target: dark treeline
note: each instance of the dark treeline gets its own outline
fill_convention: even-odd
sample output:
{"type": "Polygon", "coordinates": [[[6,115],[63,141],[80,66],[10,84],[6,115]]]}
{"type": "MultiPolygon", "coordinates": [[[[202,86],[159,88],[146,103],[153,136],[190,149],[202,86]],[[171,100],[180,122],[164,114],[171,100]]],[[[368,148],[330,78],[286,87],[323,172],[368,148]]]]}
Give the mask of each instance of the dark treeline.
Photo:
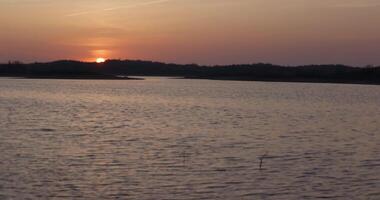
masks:
{"type": "Polygon", "coordinates": [[[207,79],[234,80],[278,81],[301,82],[321,82],[344,83],[355,83],[380,84],[380,67],[375,67],[371,66],[359,68],[342,65],[318,65],[296,66],[291,67],[260,63],[255,64],[220,66],[209,66],[169,64],[157,62],[133,60],[109,60],[102,64],[73,61],[60,61],[45,63],[24,64],[16,62],[0,65],[0,76],[20,77],[31,78],[93,78],[116,79],[121,76],[166,76],[207,79]]]}

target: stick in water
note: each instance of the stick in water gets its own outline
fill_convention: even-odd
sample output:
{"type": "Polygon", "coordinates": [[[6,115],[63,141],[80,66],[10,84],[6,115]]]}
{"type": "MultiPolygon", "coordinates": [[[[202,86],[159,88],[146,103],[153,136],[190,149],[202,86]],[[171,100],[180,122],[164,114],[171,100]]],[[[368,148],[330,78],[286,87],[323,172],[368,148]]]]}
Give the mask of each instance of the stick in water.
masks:
{"type": "Polygon", "coordinates": [[[262,167],[263,161],[267,154],[267,152],[259,158],[260,160],[260,162],[259,169],[262,170],[262,167]]]}

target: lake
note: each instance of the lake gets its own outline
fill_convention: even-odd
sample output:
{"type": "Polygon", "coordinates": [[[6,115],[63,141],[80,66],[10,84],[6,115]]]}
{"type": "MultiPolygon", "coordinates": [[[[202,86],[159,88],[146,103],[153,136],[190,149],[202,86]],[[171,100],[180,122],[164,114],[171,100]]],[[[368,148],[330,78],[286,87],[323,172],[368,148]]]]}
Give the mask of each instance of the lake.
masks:
{"type": "Polygon", "coordinates": [[[60,80],[0,79],[0,199],[274,199],[278,200],[331,198],[336,199],[380,199],[380,86],[339,84],[251,82],[173,79],[160,77],[143,80],[60,80]],[[260,170],[260,157],[263,162],[260,170]]]}

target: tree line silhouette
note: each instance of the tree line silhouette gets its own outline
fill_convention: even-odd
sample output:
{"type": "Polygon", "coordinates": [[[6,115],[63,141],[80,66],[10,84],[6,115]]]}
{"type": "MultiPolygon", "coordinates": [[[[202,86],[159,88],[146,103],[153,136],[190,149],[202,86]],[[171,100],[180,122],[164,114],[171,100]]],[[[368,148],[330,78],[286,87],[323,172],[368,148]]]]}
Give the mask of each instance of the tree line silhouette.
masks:
{"type": "Polygon", "coordinates": [[[10,62],[7,64],[0,64],[0,76],[20,77],[31,78],[88,78],[111,79],[123,79],[127,76],[165,76],[191,78],[206,79],[235,80],[270,81],[309,82],[353,83],[380,84],[380,66],[354,67],[343,65],[317,65],[295,66],[283,66],[264,63],[235,65],[219,66],[203,66],[195,64],[182,65],[158,62],[135,60],[108,60],[104,63],[99,64],[97,63],[63,60],[53,62],[24,64],[20,62],[10,62]]]}

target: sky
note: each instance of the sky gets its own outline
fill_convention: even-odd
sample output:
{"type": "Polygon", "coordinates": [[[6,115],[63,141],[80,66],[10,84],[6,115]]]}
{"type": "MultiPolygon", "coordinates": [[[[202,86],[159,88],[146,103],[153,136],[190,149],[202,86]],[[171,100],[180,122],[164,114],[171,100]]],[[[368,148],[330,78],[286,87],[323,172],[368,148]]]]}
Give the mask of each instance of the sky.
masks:
{"type": "Polygon", "coordinates": [[[175,63],[195,63],[207,65],[253,63],[261,62],[286,65],[321,64],[344,64],[356,66],[373,65],[380,65],[380,0],[374,0],[58,0],[0,0],[0,62],[7,62],[12,59],[24,62],[41,62],[66,59],[93,61],[100,57],[108,59],[133,59],[150,60],[175,63]]]}

